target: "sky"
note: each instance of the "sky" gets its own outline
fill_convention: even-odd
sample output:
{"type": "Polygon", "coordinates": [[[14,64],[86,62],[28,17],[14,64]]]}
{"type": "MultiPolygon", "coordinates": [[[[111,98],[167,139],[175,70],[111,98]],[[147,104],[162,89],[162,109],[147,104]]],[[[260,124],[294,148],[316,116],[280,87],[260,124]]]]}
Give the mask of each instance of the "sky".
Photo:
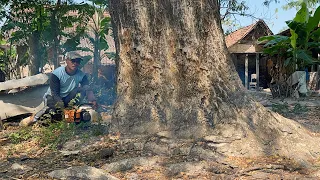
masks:
{"type": "Polygon", "coordinates": [[[274,34],[276,34],[283,30],[287,28],[285,21],[291,20],[294,18],[297,11],[294,7],[294,9],[287,10],[283,10],[282,6],[286,4],[286,0],[279,0],[282,2],[278,3],[272,3],[267,7],[263,5],[263,0],[244,0],[247,4],[249,7],[248,13],[254,15],[257,18],[253,18],[249,17],[239,17],[236,23],[241,26],[245,26],[249,25],[253,23],[259,18],[264,20],[274,34]],[[276,12],[277,8],[279,10],[276,12]]]}

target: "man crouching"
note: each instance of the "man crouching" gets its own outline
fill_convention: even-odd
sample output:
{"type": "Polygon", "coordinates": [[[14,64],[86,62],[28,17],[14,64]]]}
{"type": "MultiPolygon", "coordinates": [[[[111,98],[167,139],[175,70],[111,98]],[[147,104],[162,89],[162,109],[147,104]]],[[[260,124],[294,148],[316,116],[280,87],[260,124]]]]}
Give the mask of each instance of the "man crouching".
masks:
{"type": "Polygon", "coordinates": [[[92,91],[89,86],[89,81],[87,75],[79,69],[80,64],[82,60],[81,56],[75,52],[68,52],[66,56],[66,66],[61,66],[54,70],[50,78],[50,85],[47,91],[44,96],[44,101],[45,107],[37,113],[28,121],[21,123],[26,126],[30,125],[35,122],[38,121],[41,116],[49,112],[56,112],[57,109],[63,109],[69,105],[70,101],[74,99],[79,93],[82,100],[86,96],[88,101],[93,104],[94,108],[97,106],[96,100],[92,91]]]}

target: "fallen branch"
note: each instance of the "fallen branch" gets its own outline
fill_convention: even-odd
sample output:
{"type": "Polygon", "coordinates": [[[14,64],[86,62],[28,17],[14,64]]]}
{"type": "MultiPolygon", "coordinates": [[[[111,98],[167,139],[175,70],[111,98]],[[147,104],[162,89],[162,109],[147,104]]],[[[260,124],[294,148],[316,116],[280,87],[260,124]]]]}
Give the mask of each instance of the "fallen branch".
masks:
{"type": "Polygon", "coordinates": [[[38,75],[31,76],[24,78],[20,79],[16,79],[3,82],[0,83],[0,91],[13,89],[21,87],[32,86],[40,85],[45,84],[47,83],[49,79],[49,75],[47,74],[36,74],[38,75]]]}

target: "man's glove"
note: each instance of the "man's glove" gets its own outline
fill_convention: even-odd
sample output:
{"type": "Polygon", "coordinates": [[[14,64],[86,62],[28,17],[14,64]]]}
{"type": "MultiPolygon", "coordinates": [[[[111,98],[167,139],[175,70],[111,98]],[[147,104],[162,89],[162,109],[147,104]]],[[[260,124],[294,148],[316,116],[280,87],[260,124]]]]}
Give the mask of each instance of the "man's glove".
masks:
{"type": "Polygon", "coordinates": [[[55,104],[56,109],[64,109],[64,102],[61,100],[59,101],[55,104]]]}
{"type": "Polygon", "coordinates": [[[96,100],[89,102],[92,103],[92,107],[95,111],[98,107],[98,104],[96,100]]]}

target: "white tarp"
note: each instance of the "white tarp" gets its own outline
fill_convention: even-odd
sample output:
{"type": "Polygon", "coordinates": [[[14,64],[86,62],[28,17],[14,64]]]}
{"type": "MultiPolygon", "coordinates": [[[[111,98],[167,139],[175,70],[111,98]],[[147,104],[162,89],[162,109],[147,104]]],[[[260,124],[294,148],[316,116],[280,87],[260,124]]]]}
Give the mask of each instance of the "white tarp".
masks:
{"type": "Polygon", "coordinates": [[[307,90],[306,77],[306,72],[304,71],[298,71],[294,72],[288,79],[287,82],[292,85],[298,84],[298,89],[299,87],[298,91],[301,93],[305,94],[309,91],[307,90]]]}
{"type": "Polygon", "coordinates": [[[31,87],[19,92],[12,94],[10,94],[0,93],[0,118],[3,119],[29,113],[35,113],[40,110],[43,106],[43,97],[44,93],[48,90],[48,85],[40,85],[42,86],[31,87]]]}

